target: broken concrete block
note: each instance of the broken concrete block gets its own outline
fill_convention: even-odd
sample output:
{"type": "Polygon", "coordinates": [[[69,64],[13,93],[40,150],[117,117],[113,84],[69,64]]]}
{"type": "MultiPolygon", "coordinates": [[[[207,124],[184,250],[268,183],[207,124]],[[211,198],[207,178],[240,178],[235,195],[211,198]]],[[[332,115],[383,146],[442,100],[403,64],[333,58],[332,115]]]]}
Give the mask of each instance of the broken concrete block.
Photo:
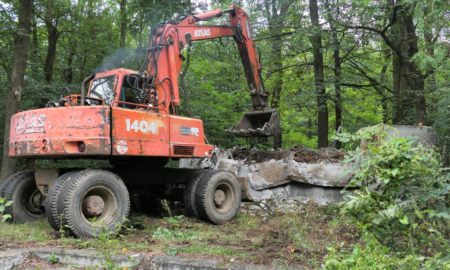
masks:
{"type": "Polygon", "coordinates": [[[342,164],[336,163],[337,164],[332,163],[324,164],[320,163],[318,164],[298,163],[294,161],[291,161],[291,170],[289,173],[289,179],[293,181],[328,187],[346,187],[349,183],[350,179],[355,175],[350,173],[345,174],[345,169],[349,167],[342,164]]]}
{"type": "Polygon", "coordinates": [[[271,161],[256,163],[255,166],[258,169],[254,172],[248,174],[250,186],[251,184],[254,190],[260,190],[284,184],[291,181],[289,180],[290,162],[283,160],[269,160],[271,161]]]}
{"type": "Polygon", "coordinates": [[[342,188],[330,187],[325,187],[313,186],[308,184],[292,182],[291,183],[284,185],[268,189],[260,190],[254,190],[251,185],[248,185],[248,190],[245,192],[248,194],[249,200],[254,201],[260,201],[272,198],[276,195],[285,198],[290,198],[301,199],[305,201],[311,200],[320,205],[325,205],[328,203],[343,201],[344,196],[341,192],[342,188]]]}
{"type": "Polygon", "coordinates": [[[237,175],[238,171],[238,169],[239,161],[230,159],[221,159],[223,160],[219,160],[217,164],[216,169],[220,170],[224,170],[229,171],[237,175]]]}

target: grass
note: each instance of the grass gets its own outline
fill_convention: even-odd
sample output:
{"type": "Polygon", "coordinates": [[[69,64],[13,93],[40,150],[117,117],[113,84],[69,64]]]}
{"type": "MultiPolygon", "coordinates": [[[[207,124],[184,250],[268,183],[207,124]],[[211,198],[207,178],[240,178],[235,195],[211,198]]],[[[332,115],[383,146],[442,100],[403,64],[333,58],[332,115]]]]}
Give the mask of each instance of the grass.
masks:
{"type": "Polygon", "coordinates": [[[69,237],[62,237],[50,227],[44,219],[34,223],[24,224],[0,224],[0,239],[16,246],[57,246],[69,248],[119,251],[127,253],[148,252],[157,254],[178,253],[176,255],[218,259],[228,263],[231,258],[236,260],[260,264],[278,264],[284,266],[297,266],[309,269],[315,269],[319,267],[328,251],[327,247],[332,247],[338,249],[347,247],[358,242],[360,237],[357,230],[354,226],[336,222],[337,210],[334,206],[319,207],[311,203],[302,207],[300,211],[287,213],[279,213],[276,217],[268,216],[264,219],[260,216],[240,215],[233,221],[221,226],[217,226],[187,218],[176,227],[165,219],[148,217],[140,215],[131,216],[126,230],[122,230],[118,237],[111,237],[91,239],[76,239],[69,237]]]}

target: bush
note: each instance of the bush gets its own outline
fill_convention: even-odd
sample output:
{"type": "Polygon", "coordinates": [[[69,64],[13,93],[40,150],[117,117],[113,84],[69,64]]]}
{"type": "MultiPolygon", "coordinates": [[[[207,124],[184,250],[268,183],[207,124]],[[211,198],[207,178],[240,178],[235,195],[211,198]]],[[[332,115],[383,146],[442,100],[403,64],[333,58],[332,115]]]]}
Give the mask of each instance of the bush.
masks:
{"type": "Polygon", "coordinates": [[[343,249],[339,251],[333,248],[329,248],[329,253],[325,259],[324,266],[327,269],[331,269],[335,270],[342,269],[384,269],[388,270],[393,269],[403,269],[407,270],[414,269],[450,269],[450,263],[447,258],[442,258],[440,254],[425,260],[425,257],[417,256],[411,254],[401,257],[389,253],[389,249],[380,245],[372,244],[365,247],[358,244],[357,245],[353,245],[351,250],[343,249]]]}
{"type": "Polygon", "coordinates": [[[395,252],[406,254],[429,256],[441,252],[447,253],[449,249],[450,192],[450,176],[441,166],[439,154],[430,149],[422,147],[418,141],[418,136],[406,139],[400,138],[386,138],[385,127],[378,126],[360,130],[356,135],[344,134],[338,137],[342,140],[359,140],[363,138],[367,139],[367,149],[363,151],[359,148],[349,153],[344,162],[349,163],[359,159],[353,170],[355,174],[349,186],[361,188],[353,192],[347,192],[346,201],[342,203],[341,215],[353,217],[351,222],[355,222],[365,235],[372,235],[382,245],[395,252]],[[373,141],[374,136],[379,139],[373,141]]]}

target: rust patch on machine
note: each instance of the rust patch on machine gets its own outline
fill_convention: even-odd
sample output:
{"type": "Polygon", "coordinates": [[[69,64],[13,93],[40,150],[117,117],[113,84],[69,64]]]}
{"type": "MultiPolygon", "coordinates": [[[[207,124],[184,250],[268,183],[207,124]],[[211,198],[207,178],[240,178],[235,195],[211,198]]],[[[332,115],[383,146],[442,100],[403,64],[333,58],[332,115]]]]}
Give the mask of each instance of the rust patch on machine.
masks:
{"type": "Polygon", "coordinates": [[[12,157],[39,157],[44,155],[48,158],[59,157],[69,154],[73,154],[82,156],[89,155],[110,155],[111,151],[110,128],[109,119],[110,108],[106,106],[97,106],[87,109],[81,106],[65,107],[50,108],[21,112],[13,116],[11,125],[9,155],[12,157]]]}

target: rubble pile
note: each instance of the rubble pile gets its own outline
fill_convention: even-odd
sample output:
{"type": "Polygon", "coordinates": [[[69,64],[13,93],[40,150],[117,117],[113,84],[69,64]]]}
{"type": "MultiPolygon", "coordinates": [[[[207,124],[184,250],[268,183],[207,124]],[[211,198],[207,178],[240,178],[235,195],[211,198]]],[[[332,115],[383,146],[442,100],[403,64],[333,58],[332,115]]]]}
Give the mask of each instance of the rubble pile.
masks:
{"type": "MultiPolygon", "coordinates": [[[[297,145],[287,149],[294,154],[293,160],[302,163],[314,164],[319,163],[340,163],[344,160],[344,156],[348,153],[345,150],[328,147],[329,148],[323,148],[316,150],[311,149],[302,145],[297,145]]],[[[243,160],[245,164],[251,164],[257,162],[267,162],[272,159],[279,160],[286,158],[285,151],[277,151],[261,150],[243,146],[238,146],[227,151],[232,159],[237,160],[243,160]]]]}
{"type": "Polygon", "coordinates": [[[289,149],[277,151],[256,149],[249,147],[237,146],[232,149],[224,150],[216,148],[211,158],[180,159],[180,168],[193,168],[225,170],[234,173],[241,185],[241,197],[247,200],[255,202],[270,198],[276,192],[281,192],[287,194],[291,197],[309,197],[321,202],[341,200],[340,188],[347,186],[353,174],[346,171],[349,166],[342,163],[346,152],[332,148],[328,148],[317,150],[310,149],[301,145],[297,145],[289,149]],[[327,190],[320,187],[327,187],[327,190]]]}
{"type": "Polygon", "coordinates": [[[274,196],[268,199],[263,199],[256,202],[242,202],[241,204],[240,213],[244,215],[255,216],[266,216],[282,214],[292,212],[297,212],[304,211],[309,204],[317,205],[317,203],[312,200],[308,199],[296,198],[290,198],[287,194],[279,193],[274,196]]]}
{"type": "Polygon", "coordinates": [[[301,163],[340,163],[344,160],[344,156],[348,153],[344,150],[339,150],[335,148],[327,147],[329,148],[322,148],[318,150],[314,150],[306,147],[302,145],[297,145],[290,148],[290,151],[294,152],[294,160],[301,163]]]}

